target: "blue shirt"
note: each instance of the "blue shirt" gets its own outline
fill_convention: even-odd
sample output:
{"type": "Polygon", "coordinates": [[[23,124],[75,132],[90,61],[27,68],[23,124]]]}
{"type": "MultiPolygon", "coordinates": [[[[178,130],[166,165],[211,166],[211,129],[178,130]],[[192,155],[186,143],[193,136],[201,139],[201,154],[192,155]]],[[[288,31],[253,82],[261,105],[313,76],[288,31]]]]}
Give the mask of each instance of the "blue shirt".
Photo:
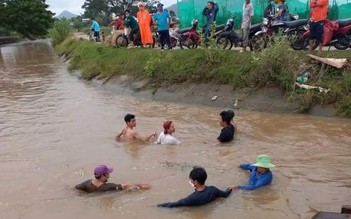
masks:
{"type": "Polygon", "coordinates": [[[95,21],[93,21],[91,28],[92,30],[96,32],[100,32],[100,25],[95,21]]]}
{"type": "Polygon", "coordinates": [[[168,30],[169,29],[169,25],[168,21],[169,15],[168,11],[164,11],[161,13],[158,12],[154,14],[153,18],[156,22],[157,20],[158,27],[158,31],[168,30]]]}
{"type": "Polygon", "coordinates": [[[250,184],[246,185],[239,186],[239,189],[246,190],[254,190],[261,187],[271,184],[273,176],[271,171],[269,171],[263,174],[256,173],[257,167],[252,165],[253,164],[241,164],[240,167],[241,168],[245,170],[249,170],[250,172],[249,183],[250,184]]]}
{"type": "Polygon", "coordinates": [[[202,191],[196,191],[191,194],[187,197],[179,200],[180,201],[175,202],[171,202],[159,204],[156,206],[161,207],[168,207],[172,208],[172,207],[193,206],[198,206],[206,204],[211,202],[220,197],[227,197],[231,194],[232,190],[233,189],[228,189],[225,191],[220,190],[216,187],[212,186],[208,186],[202,191]]]}

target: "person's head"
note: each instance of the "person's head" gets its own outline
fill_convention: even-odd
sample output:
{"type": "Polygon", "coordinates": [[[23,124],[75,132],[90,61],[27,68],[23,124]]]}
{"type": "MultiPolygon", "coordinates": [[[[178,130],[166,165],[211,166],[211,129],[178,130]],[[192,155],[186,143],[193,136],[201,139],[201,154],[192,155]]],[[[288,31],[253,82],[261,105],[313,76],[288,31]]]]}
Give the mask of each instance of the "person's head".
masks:
{"type": "Polygon", "coordinates": [[[232,117],[231,116],[227,111],[222,111],[220,114],[221,119],[220,120],[219,124],[221,125],[219,126],[225,127],[229,125],[230,125],[232,117]]]}
{"type": "Polygon", "coordinates": [[[127,18],[131,13],[131,12],[128,8],[127,11],[126,9],[124,13],[127,18]]]}
{"type": "Polygon", "coordinates": [[[125,114],[124,120],[126,123],[128,127],[134,127],[136,126],[136,122],[135,115],[131,114],[127,114],[126,116],[125,114]]]}
{"type": "Polygon", "coordinates": [[[158,12],[162,12],[163,10],[163,6],[165,6],[161,3],[159,3],[158,2],[157,7],[158,12]]]}
{"type": "Polygon", "coordinates": [[[245,0],[246,4],[249,4],[250,2],[250,0],[245,0]]]}
{"type": "Polygon", "coordinates": [[[256,163],[252,164],[257,167],[257,172],[263,174],[261,173],[265,173],[271,170],[268,169],[276,166],[274,165],[270,162],[270,157],[267,155],[259,155],[256,160],[256,163]]]}
{"type": "Polygon", "coordinates": [[[109,168],[105,165],[100,165],[95,168],[94,173],[95,179],[100,180],[98,181],[104,182],[104,183],[108,181],[109,178],[109,174],[113,172],[113,168],[109,168]]]}
{"type": "Polygon", "coordinates": [[[166,134],[171,134],[175,132],[175,127],[173,122],[171,121],[165,121],[163,125],[165,135],[166,134]]]}
{"type": "Polygon", "coordinates": [[[145,4],[143,2],[139,2],[137,5],[140,11],[141,9],[141,11],[144,10],[145,4]]]}
{"type": "Polygon", "coordinates": [[[215,3],[213,1],[209,1],[208,0],[207,5],[206,7],[210,10],[213,8],[215,3]]]}
{"type": "Polygon", "coordinates": [[[232,121],[235,116],[235,112],[232,110],[227,110],[228,116],[230,116],[230,117],[232,121]]]}
{"type": "Polygon", "coordinates": [[[95,19],[93,16],[91,19],[92,22],[96,20],[95,19]]]}
{"type": "Polygon", "coordinates": [[[193,170],[190,172],[189,177],[190,183],[196,188],[200,186],[204,185],[207,178],[207,174],[204,168],[200,167],[193,167],[193,170]]]}

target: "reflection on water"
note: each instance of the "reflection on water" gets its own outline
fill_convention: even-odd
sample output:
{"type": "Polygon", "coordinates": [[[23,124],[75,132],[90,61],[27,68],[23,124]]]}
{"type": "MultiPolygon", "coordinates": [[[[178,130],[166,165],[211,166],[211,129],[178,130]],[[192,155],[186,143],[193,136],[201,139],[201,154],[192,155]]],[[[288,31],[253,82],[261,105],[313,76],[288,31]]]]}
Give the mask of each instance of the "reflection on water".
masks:
{"type": "Polygon", "coordinates": [[[239,111],[235,119],[240,129],[235,141],[227,145],[213,146],[220,129],[218,125],[218,113],[222,109],[180,104],[157,102],[125,96],[108,89],[90,85],[71,76],[45,40],[33,43],[17,44],[0,47],[0,171],[8,183],[0,183],[0,218],[194,218],[309,218],[318,210],[339,212],[341,205],[348,204],[351,199],[350,188],[351,173],[347,169],[351,162],[351,120],[295,115],[279,115],[239,111]],[[218,200],[212,204],[200,208],[160,209],[154,206],[158,203],[177,200],[191,193],[192,189],[188,183],[188,175],[193,165],[204,166],[209,174],[207,184],[224,189],[230,185],[247,183],[248,174],[237,167],[243,162],[253,162],[258,154],[268,153],[277,167],[273,169],[274,178],[272,186],[252,192],[235,192],[227,199],[218,200]],[[114,142],[114,135],[125,126],[123,118],[126,113],[136,114],[138,120],[137,129],[142,135],[162,131],[162,122],[168,119],[173,120],[177,128],[175,136],[184,143],[174,146],[157,145],[123,144],[114,142]],[[151,191],[84,195],[74,190],[73,186],[93,176],[93,168],[101,162],[115,168],[109,181],[120,183],[146,182],[152,185],[151,191]]]}

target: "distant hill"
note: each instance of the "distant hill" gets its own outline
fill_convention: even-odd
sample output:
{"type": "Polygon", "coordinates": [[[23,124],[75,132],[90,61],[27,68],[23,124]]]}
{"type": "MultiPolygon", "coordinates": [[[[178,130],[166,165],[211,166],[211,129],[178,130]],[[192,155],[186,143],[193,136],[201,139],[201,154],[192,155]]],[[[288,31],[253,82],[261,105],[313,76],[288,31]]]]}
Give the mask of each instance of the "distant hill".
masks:
{"type": "Polygon", "coordinates": [[[55,18],[60,18],[58,19],[64,18],[69,19],[79,16],[77,15],[76,15],[66,10],[62,11],[58,16],[55,16],[55,18]]]}

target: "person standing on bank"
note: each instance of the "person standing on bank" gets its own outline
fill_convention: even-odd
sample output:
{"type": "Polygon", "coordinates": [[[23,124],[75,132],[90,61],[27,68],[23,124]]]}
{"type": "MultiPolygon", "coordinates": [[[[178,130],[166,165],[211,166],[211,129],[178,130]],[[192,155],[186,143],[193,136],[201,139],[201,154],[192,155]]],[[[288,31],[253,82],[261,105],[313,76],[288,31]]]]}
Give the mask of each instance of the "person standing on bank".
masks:
{"type": "Polygon", "coordinates": [[[318,48],[319,46],[319,52],[322,52],[323,43],[324,22],[327,18],[328,9],[329,5],[329,1],[327,0],[311,0],[310,3],[310,18],[309,23],[310,33],[309,52],[311,52],[313,47],[314,43],[319,43],[318,48]]]}
{"type": "Polygon", "coordinates": [[[145,9],[145,5],[143,2],[139,2],[138,5],[139,10],[137,14],[137,18],[139,23],[139,27],[141,39],[143,45],[152,45],[153,43],[153,39],[152,35],[151,28],[152,19],[150,13],[145,9]]]}
{"type": "Polygon", "coordinates": [[[246,47],[248,46],[250,29],[251,27],[252,18],[254,14],[253,6],[250,0],[245,0],[245,2],[243,6],[242,19],[242,24],[241,24],[243,39],[243,49],[239,52],[243,52],[246,51],[246,47]]]}
{"type": "Polygon", "coordinates": [[[218,12],[219,9],[218,4],[212,1],[208,1],[206,6],[203,10],[202,15],[206,17],[207,21],[204,27],[203,31],[205,35],[206,40],[207,40],[210,33],[210,30],[212,23],[216,21],[216,16],[218,12]]]}
{"type": "Polygon", "coordinates": [[[154,14],[153,19],[157,24],[158,28],[158,32],[160,37],[161,48],[163,51],[165,43],[167,44],[168,48],[168,49],[172,49],[169,32],[170,18],[168,11],[163,10],[163,6],[165,6],[161,3],[158,3],[157,6],[157,13],[154,14]]]}
{"type": "Polygon", "coordinates": [[[99,40],[100,40],[100,26],[97,21],[93,18],[91,18],[92,23],[91,27],[91,31],[95,32],[94,33],[94,37],[99,40]]]}

